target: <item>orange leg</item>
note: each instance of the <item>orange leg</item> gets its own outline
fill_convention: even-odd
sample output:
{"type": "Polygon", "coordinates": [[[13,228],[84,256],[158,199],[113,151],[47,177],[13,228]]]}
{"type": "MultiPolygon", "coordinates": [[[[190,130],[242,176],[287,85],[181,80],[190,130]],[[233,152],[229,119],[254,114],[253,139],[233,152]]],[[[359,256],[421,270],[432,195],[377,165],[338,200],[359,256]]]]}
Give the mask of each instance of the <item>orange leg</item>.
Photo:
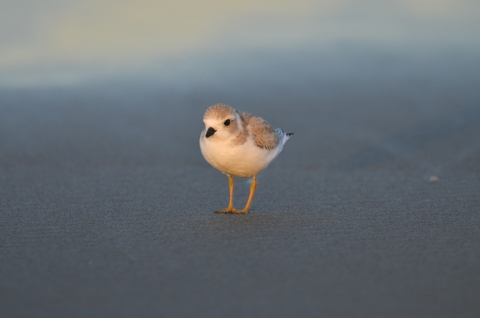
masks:
{"type": "Polygon", "coordinates": [[[229,204],[227,208],[223,210],[215,211],[215,213],[229,213],[237,210],[233,207],[233,199],[234,185],[234,181],[232,176],[231,175],[227,175],[229,179],[230,198],[229,204]]]}
{"type": "Polygon", "coordinates": [[[253,176],[252,181],[250,188],[250,194],[246,205],[244,209],[242,210],[238,210],[234,209],[231,211],[228,212],[230,213],[239,214],[243,214],[248,213],[249,210],[251,205],[256,188],[257,184],[256,177],[254,177],[253,176]]]}

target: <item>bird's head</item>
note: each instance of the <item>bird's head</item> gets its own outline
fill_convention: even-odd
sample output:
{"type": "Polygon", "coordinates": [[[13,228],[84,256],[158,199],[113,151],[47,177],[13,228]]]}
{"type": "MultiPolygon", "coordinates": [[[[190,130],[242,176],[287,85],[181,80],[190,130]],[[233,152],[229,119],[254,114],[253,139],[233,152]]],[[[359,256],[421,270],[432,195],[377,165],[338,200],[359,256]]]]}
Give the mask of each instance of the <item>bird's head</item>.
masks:
{"type": "Polygon", "coordinates": [[[217,104],[209,107],[206,111],[203,120],[205,124],[205,128],[203,132],[205,138],[215,140],[225,140],[230,138],[236,135],[241,128],[240,116],[238,114],[234,109],[227,105],[223,104],[217,104]]]}

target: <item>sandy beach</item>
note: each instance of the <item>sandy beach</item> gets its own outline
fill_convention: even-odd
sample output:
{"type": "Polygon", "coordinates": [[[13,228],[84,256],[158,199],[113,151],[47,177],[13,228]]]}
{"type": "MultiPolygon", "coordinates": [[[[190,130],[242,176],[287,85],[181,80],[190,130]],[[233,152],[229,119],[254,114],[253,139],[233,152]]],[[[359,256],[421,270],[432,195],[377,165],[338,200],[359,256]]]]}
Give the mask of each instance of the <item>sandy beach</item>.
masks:
{"type": "MultiPolygon", "coordinates": [[[[251,57],[241,73],[225,65],[223,76],[201,82],[202,72],[181,84],[148,78],[60,88],[1,89],[0,120],[0,311],[2,317],[472,317],[480,315],[480,75],[473,67],[480,60],[473,54],[453,62],[449,52],[415,58],[390,52],[339,51],[334,54],[279,56],[264,63],[266,57],[251,57]],[[219,215],[212,213],[228,204],[228,179],[203,160],[198,145],[204,109],[219,101],[260,116],[273,125],[295,133],[278,158],[261,175],[251,211],[246,215],[219,215]]],[[[245,179],[237,179],[235,201],[241,207],[247,199],[248,185],[245,179]]]]}

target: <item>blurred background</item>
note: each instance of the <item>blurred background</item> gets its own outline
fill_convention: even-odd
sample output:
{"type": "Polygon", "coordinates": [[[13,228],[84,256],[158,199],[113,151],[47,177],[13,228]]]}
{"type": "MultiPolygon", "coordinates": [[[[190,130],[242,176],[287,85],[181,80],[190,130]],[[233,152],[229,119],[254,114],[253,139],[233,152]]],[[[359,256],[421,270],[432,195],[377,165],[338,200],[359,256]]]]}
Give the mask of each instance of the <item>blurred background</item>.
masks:
{"type": "MultiPolygon", "coordinates": [[[[452,59],[463,59],[458,53],[478,54],[480,47],[478,32],[480,28],[480,2],[468,0],[435,0],[359,1],[355,0],[323,1],[223,1],[209,0],[200,2],[183,0],[175,1],[121,0],[117,1],[23,0],[3,0],[0,15],[0,87],[68,86],[121,77],[149,76],[169,82],[202,81],[214,79],[220,76],[238,76],[263,69],[270,63],[280,63],[269,69],[312,68],[311,55],[330,54],[348,54],[359,50],[372,59],[372,53],[387,53],[380,66],[388,67],[394,61],[387,59],[398,55],[420,57],[446,50],[452,59]]],[[[359,62],[353,54],[343,59],[320,59],[315,61],[339,76],[348,76],[343,72],[359,62]]]]}

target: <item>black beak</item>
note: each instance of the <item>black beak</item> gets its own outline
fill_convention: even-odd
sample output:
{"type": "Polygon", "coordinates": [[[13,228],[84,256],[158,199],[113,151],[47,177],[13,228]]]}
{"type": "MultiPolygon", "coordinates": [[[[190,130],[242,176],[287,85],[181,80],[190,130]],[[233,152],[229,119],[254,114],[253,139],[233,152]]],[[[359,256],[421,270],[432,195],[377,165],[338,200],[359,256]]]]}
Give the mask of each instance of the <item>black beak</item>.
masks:
{"type": "Polygon", "coordinates": [[[206,133],[205,137],[208,138],[213,135],[216,131],[214,128],[210,127],[209,127],[206,133]]]}

